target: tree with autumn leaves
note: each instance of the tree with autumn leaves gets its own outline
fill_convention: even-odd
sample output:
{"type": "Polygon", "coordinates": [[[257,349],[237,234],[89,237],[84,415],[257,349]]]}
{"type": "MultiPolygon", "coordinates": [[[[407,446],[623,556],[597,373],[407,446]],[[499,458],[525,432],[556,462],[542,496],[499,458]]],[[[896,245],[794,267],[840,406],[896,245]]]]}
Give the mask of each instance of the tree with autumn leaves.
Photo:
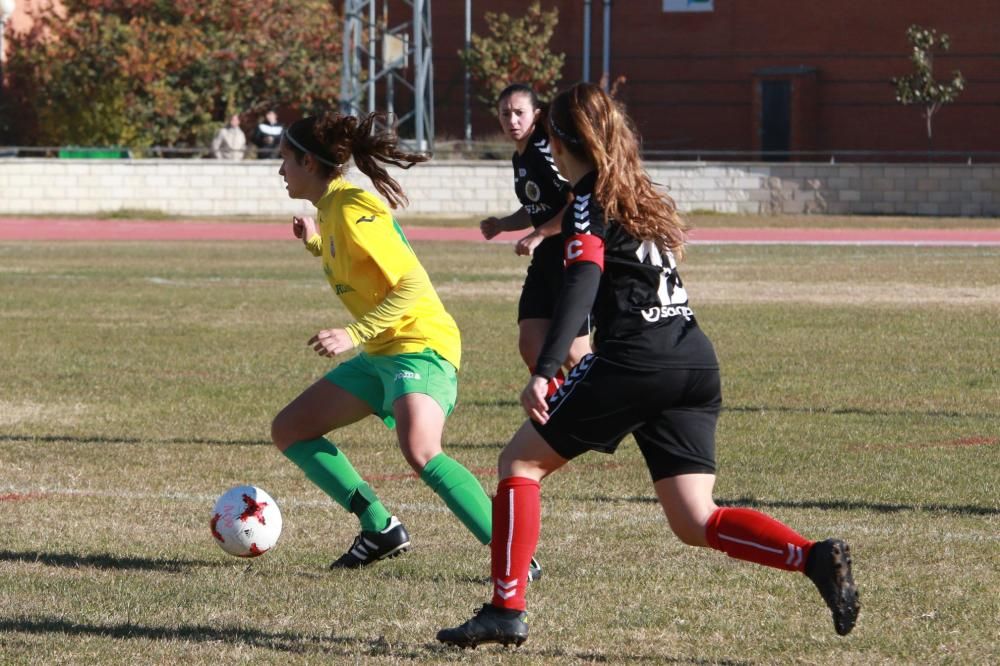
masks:
{"type": "Polygon", "coordinates": [[[516,82],[531,85],[539,96],[545,99],[553,96],[566,55],[553,53],[549,47],[549,42],[558,23],[558,8],[543,12],[539,2],[533,2],[522,16],[511,16],[505,13],[486,12],[484,17],[490,34],[486,36],[472,34],[470,48],[459,52],[459,57],[467,68],[478,89],[477,98],[493,111],[499,95],[508,84],[516,82]]]}
{"type": "Polygon", "coordinates": [[[255,119],[271,107],[291,107],[306,113],[336,105],[341,57],[340,22],[331,0],[301,0],[293,4],[277,0],[64,0],[62,13],[49,8],[36,15],[29,31],[11,35],[4,106],[10,137],[18,145],[102,145],[192,147],[207,145],[218,126],[233,112],[255,119]]]}

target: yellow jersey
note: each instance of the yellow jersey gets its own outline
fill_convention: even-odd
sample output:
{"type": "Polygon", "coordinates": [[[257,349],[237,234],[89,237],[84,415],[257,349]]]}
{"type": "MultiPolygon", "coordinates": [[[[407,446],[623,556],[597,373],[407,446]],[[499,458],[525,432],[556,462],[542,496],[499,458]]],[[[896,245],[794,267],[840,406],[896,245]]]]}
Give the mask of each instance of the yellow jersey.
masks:
{"type": "Polygon", "coordinates": [[[350,335],[370,355],[388,355],[421,352],[429,347],[459,369],[461,358],[461,341],[457,324],[446,310],[391,211],[380,198],[338,177],[331,182],[325,195],[317,203],[319,240],[312,239],[306,245],[315,254],[322,257],[323,269],[333,290],[357,322],[347,328],[350,335]],[[408,300],[405,309],[383,307],[379,313],[375,311],[397,286],[402,276],[416,277],[420,295],[408,300]]]}

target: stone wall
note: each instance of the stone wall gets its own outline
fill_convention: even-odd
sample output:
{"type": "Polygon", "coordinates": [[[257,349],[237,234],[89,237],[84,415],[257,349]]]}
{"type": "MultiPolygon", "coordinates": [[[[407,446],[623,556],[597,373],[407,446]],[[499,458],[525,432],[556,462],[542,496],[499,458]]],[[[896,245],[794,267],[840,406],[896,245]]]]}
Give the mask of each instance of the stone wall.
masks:
{"type": "MultiPolygon", "coordinates": [[[[876,214],[946,216],[1000,216],[1000,165],[939,165],[788,163],[782,164],[738,163],[654,162],[646,163],[653,181],[669,187],[681,210],[773,215],[788,214],[876,214]]],[[[278,216],[311,210],[309,203],[287,199],[276,161],[230,162],[207,160],[92,160],[0,158],[0,215],[92,215],[127,210],[160,212],[177,216],[278,216]]],[[[510,164],[505,161],[441,161],[418,165],[411,170],[389,169],[404,187],[411,201],[407,213],[415,215],[468,216],[508,213],[516,208],[510,164]]],[[[372,187],[366,177],[353,168],[347,177],[366,189],[372,187]]]]}

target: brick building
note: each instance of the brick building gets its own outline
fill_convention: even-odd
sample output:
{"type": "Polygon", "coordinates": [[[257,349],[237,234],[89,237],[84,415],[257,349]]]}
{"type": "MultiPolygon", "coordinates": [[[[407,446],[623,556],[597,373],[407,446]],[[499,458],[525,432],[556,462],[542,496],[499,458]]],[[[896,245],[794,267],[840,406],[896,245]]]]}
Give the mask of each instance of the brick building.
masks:
{"type": "MultiPolygon", "coordinates": [[[[564,85],[583,79],[584,10],[590,11],[590,81],[600,79],[606,47],[611,77],[626,76],[622,97],[638,126],[648,151],[740,151],[726,157],[748,157],[762,149],[807,151],[925,151],[928,147],[924,122],[917,107],[903,107],[895,101],[890,78],[911,72],[905,30],[914,23],[949,34],[953,49],[935,59],[935,77],[943,79],[958,68],[968,81],[964,92],[935,116],[933,149],[940,151],[1000,152],[1000,134],[993,124],[1000,120],[1000,17],[996,0],[956,0],[952,2],[917,2],[910,0],[807,2],[788,0],[541,0],[543,8],[559,10],[559,24],[550,47],[565,54],[564,85]],[[710,11],[664,11],[667,6],[710,11]],[[606,46],[603,39],[606,26],[610,37],[606,46]]],[[[464,137],[464,71],[456,54],[464,45],[465,3],[461,0],[427,0],[432,3],[435,119],[437,139],[464,137]]],[[[471,0],[473,33],[486,35],[485,11],[522,15],[529,0],[471,0]]],[[[496,120],[473,98],[473,138],[485,138],[498,133],[496,120]]],[[[59,0],[18,0],[11,27],[22,31],[30,21],[28,12],[59,0]]],[[[395,20],[402,20],[411,9],[400,0],[388,0],[395,20]]]]}
{"type": "MultiPolygon", "coordinates": [[[[604,15],[609,14],[609,69],[612,77],[628,77],[622,96],[643,135],[647,150],[680,150],[907,151],[924,151],[928,146],[924,121],[917,107],[903,107],[895,101],[890,78],[911,72],[905,30],[914,23],[949,34],[953,48],[935,59],[935,77],[941,81],[958,68],[968,83],[956,102],[946,106],[935,116],[933,149],[943,151],[1000,151],[1000,43],[997,39],[1000,17],[995,0],[959,0],[943,3],[884,0],[877,2],[810,2],[783,0],[542,0],[543,9],[559,9],[559,25],[550,47],[567,55],[563,71],[565,84],[583,79],[584,10],[589,6],[591,17],[590,81],[602,76],[604,15]],[[711,11],[666,12],[665,5],[697,6],[711,11]]],[[[465,2],[436,0],[433,4],[436,130],[438,138],[464,136],[463,72],[456,54],[464,42],[465,2]]],[[[486,35],[485,11],[522,15],[526,2],[511,0],[472,0],[472,32],[486,35]]],[[[473,137],[496,132],[496,122],[474,100],[473,137]]]]}

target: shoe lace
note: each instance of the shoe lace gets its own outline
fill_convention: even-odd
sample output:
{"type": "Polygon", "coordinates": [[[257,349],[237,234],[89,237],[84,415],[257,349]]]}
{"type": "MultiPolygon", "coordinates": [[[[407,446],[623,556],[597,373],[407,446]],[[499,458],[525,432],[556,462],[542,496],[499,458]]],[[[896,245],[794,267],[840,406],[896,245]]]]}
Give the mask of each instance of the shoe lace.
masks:
{"type": "Polygon", "coordinates": [[[350,555],[356,549],[358,550],[367,557],[369,550],[367,546],[364,542],[364,534],[360,534],[356,536],[351,546],[345,554],[346,555],[350,555]]]}

